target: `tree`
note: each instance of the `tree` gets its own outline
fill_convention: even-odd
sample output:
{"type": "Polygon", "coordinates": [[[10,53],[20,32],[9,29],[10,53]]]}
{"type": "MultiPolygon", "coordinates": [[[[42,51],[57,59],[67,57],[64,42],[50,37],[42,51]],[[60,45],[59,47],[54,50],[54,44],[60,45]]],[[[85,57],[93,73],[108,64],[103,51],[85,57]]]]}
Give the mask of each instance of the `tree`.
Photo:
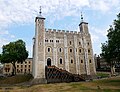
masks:
{"type": "Polygon", "coordinates": [[[1,53],[0,55],[0,64],[1,62],[1,53]]]}
{"type": "Polygon", "coordinates": [[[120,12],[117,16],[117,19],[115,19],[113,25],[111,26],[110,27],[108,31],[107,37],[108,39],[109,40],[104,43],[102,43],[102,49],[101,47],[102,51],[101,55],[110,65],[111,69],[111,73],[114,74],[115,72],[115,68],[114,70],[115,63],[119,62],[120,60],[120,12]]]}
{"type": "Polygon", "coordinates": [[[22,41],[22,40],[18,40],[14,42],[10,42],[9,44],[5,45],[3,45],[2,50],[3,50],[1,56],[0,60],[1,58],[1,63],[12,63],[13,67],[13,70],[12,75],[16,75],[16,68],[15,64],[16,62],[21,63],[25,61],[25,60],[28,56],[28,51],[27,51],[25,46],[25,42],[22,41]]]}

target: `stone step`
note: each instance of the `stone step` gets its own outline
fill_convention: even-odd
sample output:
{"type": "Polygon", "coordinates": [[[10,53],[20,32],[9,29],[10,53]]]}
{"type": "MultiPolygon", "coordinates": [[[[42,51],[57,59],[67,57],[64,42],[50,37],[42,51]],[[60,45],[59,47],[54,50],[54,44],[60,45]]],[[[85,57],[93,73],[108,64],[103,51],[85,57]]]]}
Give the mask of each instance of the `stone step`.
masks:
{"type": "Polygon", "coordinates": [[[61,82],[74,82],[85,81],[85,78],[82,76],[77,74],[73,74],[65,70],[61,69],[57,68],[59,67],[53,66],[46,66],[45,72],[47,83],[54,83],[58,82],[56,83],[61,82]]]}

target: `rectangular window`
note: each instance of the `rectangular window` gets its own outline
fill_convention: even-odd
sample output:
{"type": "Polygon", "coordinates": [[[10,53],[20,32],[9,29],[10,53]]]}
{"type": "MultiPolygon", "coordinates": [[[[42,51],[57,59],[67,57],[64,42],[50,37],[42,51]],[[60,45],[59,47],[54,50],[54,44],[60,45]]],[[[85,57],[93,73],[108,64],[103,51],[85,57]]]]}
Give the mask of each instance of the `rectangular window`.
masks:
{"type": "Polygon", "coordinates": [[[27,66],[28,65],[25,65],[25,69],[27,66]]]}
{"type": "Polygon", "coordinates": [[[26,74],[26,70],[25,68],[25,72],[26,74]]]}
{"type": "Polygon", "coordinates": [[[23,65],[21,65],[21,68],[23,68],[23,65]]]}
{"type": "Polygon", "coordinates": [[[21,74],[23,72],[22,68],[21,70],[21,74]]]}
{"type": "Polygon", "coordinates": [[[17,69],[19,66],[20,65],[17,65],[17,69]]]}
{"type": "Polygon", "coordinates": [[[19,69],[17,69],[17,72],[19,72],[19,69]]]}
{"type": "Polygon", "coordinates": [[[10,70],[10,68],[8,68],[8,73],[10,70]]]}

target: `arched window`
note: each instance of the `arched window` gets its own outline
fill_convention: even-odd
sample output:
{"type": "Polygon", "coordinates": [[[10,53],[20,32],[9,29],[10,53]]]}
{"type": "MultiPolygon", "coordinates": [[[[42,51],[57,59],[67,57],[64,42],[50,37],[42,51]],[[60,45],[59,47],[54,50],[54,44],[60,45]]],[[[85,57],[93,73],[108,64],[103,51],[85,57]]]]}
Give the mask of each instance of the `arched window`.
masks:
{"type": "Polygon", "coordinates": [[[47,60],[47,66],[51,66],[51,59],[49,57],[47,60]]]}
{"type": "Polygon", "coordinates": [[[72,49],[70,49],[70,52],[72,52],[72,49]]]}
{"type": "Polygon", "coordinates": [[[71,46],[71,42],[70,40],[70,44],[71,46]]]}
{"type": "Polygon", "coordinates": [[[89,63],[91,63],[91,59],[90,58],[89,63]]]}
{"type": "Polygon", "coordinates": [[[45,42],[48,42],[47,38],[46,40],[45,38],[45,42]]]}
{"type": "Polygon", "coordinates": [[[60,57],[60,64],[62,64],[62,59],[60,57]]]}
{"type": "Polygon", "coordinates": [[[73,63],[73,59],[71,59],[71,63],[73,63]]]}
{"type": "Polygon", "coordinates": [[[90,49],[88,49],[88,53],[90,53],[90,49]]]}
{"type": "Polygon", "coordinates": [[[89,42],[87,43],[88,45],[89,47],[89,42]]]}
{"type": "Polygon", "coordinates": [[[48,52],[50,52],[50,48],[48,48],[48,52]]]}
{"type": "Polygon", "coordinates": [[[79,49],[80,54],[81,53],[81,49],[79,49]]]}
{"type": "Polygon", "coordinates": [[[81,63],[83,63],[83,60],[81,60],[81,63]]]}
{"type": "Polygon", "coordinates": [[[59,40],[56,40],[57,43],[59,43],[59,40]]]}
{"type": "Polygon", "coordinates": [[[62,52],[62,49],[60,47],[59,51],[62,52]]]}

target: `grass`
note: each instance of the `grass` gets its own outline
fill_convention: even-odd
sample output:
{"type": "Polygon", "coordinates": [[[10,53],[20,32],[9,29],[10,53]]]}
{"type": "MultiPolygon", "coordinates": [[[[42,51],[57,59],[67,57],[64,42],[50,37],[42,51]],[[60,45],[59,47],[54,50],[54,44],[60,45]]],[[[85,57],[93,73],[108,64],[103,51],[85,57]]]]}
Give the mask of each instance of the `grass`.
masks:
{"type": "Polygon", "coordinates": [[[6,91],[7,90],[9,92],[120,92],[120,77],[115,77],[113,78],[103,79],[90,81],[88,82],[78,82],[64,83],[60,83],[48,84],[44,84],[29,86],[16,86],[8,87],[8,89],[0,89],[0,92],[2,91],[6,91]]]}
{"type": "Polygon", "coordinates": [[[99,72],[97,72],[97,76],[102,78],[109,77],[111,75],[109,73],[99,72]]]}
{"type": "Polygon", "coordinates": [[[0,78],[0,86],[3,85],[8,85],[20,83],[28,81],[33,78],[32,75],[28,74],[29,75],[18,75],[10,77],[2,78],[0,78]]]}

